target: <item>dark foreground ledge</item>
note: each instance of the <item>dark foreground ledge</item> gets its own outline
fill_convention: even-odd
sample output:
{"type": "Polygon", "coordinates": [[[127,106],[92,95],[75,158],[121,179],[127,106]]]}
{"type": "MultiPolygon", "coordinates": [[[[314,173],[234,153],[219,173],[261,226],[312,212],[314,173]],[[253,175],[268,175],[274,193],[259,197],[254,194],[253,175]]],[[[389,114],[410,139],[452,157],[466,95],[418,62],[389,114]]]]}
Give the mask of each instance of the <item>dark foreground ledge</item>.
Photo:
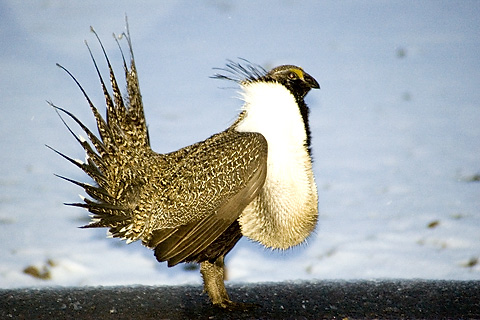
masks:
{"type": "Polygon", "coordinates": [[[245,312],[227,312],[211,307],[200,286],[124,287],[102,287],[0,290],[0,319],[202,319],[379,319],[480,319],[480,281],[426,281],[422,280],[400,281],[361,281],[357,282],[333,281],[233,285],[228,287],[232,300],[259,303],[261,307],[245,312]]]}

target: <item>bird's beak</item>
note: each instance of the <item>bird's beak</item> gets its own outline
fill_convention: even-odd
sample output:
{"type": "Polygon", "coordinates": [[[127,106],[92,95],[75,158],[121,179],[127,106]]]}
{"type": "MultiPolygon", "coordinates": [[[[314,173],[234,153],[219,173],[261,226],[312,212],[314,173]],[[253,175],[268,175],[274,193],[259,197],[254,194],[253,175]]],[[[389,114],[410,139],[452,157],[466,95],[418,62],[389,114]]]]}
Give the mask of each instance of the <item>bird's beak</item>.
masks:
{"type": "Polygon", "coordinates": [[[320,89],[320,85],[318,83],[313,77],[306,73],[304,73],[304,82],[312,89],[320,89]]]}

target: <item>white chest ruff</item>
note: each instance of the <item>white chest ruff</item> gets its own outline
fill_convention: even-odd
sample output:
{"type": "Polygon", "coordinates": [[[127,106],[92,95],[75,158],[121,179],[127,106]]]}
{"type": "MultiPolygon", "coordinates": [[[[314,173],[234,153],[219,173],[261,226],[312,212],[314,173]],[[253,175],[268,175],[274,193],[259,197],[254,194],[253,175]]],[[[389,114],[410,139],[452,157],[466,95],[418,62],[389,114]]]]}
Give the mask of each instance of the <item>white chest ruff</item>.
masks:
{"type": "Polygon", "coordinates": [[[303,242],[313,230],[316,224],[318,212],[317,207],[317,191],[312,171],[310,157],[305,146],[306,134],[303,121],[294,97],[284,86],[274,83],[255,83],[246,85],[244,95],[246,115],[237,126],[236,130],[246,132],[257,132],[262,134],[268,142],[267,174],[265,184],[260,193],[245,209],[239,219],[243,235],[260,242],[268,247],[285,249],[303,242]]]}

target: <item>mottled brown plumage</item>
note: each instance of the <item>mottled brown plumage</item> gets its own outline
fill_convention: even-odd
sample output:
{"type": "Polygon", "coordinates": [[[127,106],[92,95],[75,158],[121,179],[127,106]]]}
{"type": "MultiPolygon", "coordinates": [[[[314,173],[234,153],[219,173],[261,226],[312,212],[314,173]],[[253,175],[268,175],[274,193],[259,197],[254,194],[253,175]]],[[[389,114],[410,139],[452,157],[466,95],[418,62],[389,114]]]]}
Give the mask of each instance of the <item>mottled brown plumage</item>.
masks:
{"type": "Polygon", "coordinates": [[[70,204],[88,209],[92,214],[92,222],[85,227],[107,227],[111,236],[125,239],[129,242],[141,240],[144,245],[155,250],[157,261],[167,261],[170,267],[182,262],[200,262],[206,289],[213,303],[226,309],[239,306],[230,300],[223,284],[223,258],[233,247],[243,234],[272,248],[287,248],[303,241],[315,227],[317,212],[317,198],[310,157],[310,132],[308,126],[308,108],[302,100],[311,88],[318,88],[318,83],[300,68],[293,66],[281,66],[269,72],[250,64],[241,65],[230,62],[225,70],[231,74],[216,76],[239,82],[247,92],[245,108],[231,127],[205,140],[168,154],[160,154],[151,150],[128,28],[124,36],[127,40],[130,53],[130,66],[123,60],[128,96],[123,97],[109,60],[98,37],[108,66],[112,96],[108,91],[92,54],[92,60],[97,71],[105,98],[107,112],[105,121],[81,86],[69,71],[62,67],[75,81],[83,93],[95,117],[99,136],[95,135],[70,112],[51,104],[59,114],[65,114],[74,120],[86,134],[89,141],[73,134],[86,152],[87,161],[81,162],[56,151],[84,171],[95,181],[95,186],[61,177],[82,187],[91,199],[84,198],[84,202],[70,204]],[[279,108],[288,108],[295,133],[291,139],[288,132],[285,148],[273,139],[275,128],[255,129],[258,124],[255,114],[256,106],[263,96],[262,92],[286,98],[287,102],[278,104],[279,108]],[[285,159],[285,167],[275,165],[277,158],[268,157],[270,152],[285,159]],[[286,172],[287,177],[282,179],[282,172],[286,172]],[[265,89],[257,90],[265,83],[265,89]],[[283,232],[278,238],[275,232],[283,232]]]}

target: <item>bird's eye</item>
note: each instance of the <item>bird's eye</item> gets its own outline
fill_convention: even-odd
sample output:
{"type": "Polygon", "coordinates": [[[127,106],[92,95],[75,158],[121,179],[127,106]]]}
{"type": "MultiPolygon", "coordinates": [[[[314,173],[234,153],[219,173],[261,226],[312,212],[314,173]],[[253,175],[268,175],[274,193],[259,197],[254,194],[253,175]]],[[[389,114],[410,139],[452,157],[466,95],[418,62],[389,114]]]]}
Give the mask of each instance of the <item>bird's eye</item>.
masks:
{"type": "Polygon", "coordinates": [[[293,80],[296,79],[297,79],[297,74],[295,72],[291,72],[288,74],[288,78],[293,80]]]}

